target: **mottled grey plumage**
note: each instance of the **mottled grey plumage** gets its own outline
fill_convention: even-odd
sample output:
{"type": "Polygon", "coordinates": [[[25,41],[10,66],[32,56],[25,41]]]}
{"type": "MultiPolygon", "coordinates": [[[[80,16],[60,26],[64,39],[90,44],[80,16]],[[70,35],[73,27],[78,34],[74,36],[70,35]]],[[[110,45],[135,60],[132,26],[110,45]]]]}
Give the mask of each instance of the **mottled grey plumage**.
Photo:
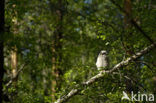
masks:
{"type": "Polygon", "coordinates": [[[108,59],[107,52],[104,50],[103,50],[99,53],[96,64],[98,70],[101,70],[107,68],[109,64],[108,59]]]}

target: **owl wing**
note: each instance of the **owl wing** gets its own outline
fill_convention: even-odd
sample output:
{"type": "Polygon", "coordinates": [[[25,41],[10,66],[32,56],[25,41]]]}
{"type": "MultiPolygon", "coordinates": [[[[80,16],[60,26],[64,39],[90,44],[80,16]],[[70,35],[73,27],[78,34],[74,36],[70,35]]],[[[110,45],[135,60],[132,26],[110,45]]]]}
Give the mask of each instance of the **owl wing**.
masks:
{"type": "Polygon", "coordinates": [[[98,67],[100,63],[100,53],[97,58],[96,65],[98,67]]]}
{"type": "Polygon", "coordinates": [[[106,56],[107,68],[109,68],[109,60],[108,56],[106,56]]]}

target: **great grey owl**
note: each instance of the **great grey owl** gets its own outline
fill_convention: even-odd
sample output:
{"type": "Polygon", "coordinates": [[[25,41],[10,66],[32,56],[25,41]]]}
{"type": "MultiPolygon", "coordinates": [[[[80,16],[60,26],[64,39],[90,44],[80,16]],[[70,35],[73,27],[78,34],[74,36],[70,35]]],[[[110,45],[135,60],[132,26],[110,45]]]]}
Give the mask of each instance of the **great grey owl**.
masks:
{"type": "Polygon", "coordinates": [[[101,50],[101,51],[98,56],[96,64],[98,70],[107,69],[109,64],[107,52],[105,50],[101,50]]]}

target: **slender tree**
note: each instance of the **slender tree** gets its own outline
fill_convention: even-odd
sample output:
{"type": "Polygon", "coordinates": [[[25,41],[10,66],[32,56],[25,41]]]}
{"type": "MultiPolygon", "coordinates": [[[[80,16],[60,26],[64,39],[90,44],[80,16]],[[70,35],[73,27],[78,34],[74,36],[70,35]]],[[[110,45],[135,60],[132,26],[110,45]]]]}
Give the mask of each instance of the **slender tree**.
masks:
{"type": "MultiPolygon", "coordinates": [[[[125,24],[124,29],[125,32],[124,33],[123,39],[124,37],[124,43],[123,44],[125,45],[123,45],[126,51],[126,55],[129,56],[131,56],[133,53],[133,51],[131,43],[129,43],[129,42],[133,35],[131,32],[127,32],[131,27],[131,23],[130,22],[132,14],[132,9],[131,0],[124,0],[124,8],[123,8],[126,13],[124,16],[124,26],[125,24]]],[[[126,78],[125,82],[126,86],[126,90],[130,93],[131,92],[133,88],[132,85],[131,80],[127,80],[126,78]]],[[[125,68],[127,68],[127,70],[130,70],[128,69],[132,67],[129,66],[125,68]]]]}
{"type": "MultiPolygon", "coordinates": [[[[11,64],[12,74],[12,78],[14,78],[16,76],[17,72],[17,48],[15,43],[12,47],[11,54],[11,64]]],[[[18,31],[17,25],[18,26],[17,16],[16,18],[17,14],[17,12],[15,8],[16,6],[16,4],[14,4],[13,7],[14,11],[13,9],[13,15],[14,15],[12,19],[13,23],[12,27],[13,31],[13,40],[14,42],[17,35],[18,31]]],[[[15,78],[14,81],[14,85],[16,85],[17,78],[15,78]]]]}
{"type": "Polygon", "coordinates": [[[52,83],[52,95],[51,93],[52,98],[52,102],[53,102],[56,100],[55,93],[58,92],[56,91],[60,89],[61,77],[62,73],[61,68],[61,63],[62,55],[61,53],[62,45],[61,41],[63,32],[62,31],[63,14],[63,8],[62,10],[63,4],[63,0],[59,0],[56,4],[57,6],[58,7],[53,9],[55,9],[54,11],[57,17],[56,18],[56,27],[53,35],[52,42],[52,74],[53,78],[52,83]]]}

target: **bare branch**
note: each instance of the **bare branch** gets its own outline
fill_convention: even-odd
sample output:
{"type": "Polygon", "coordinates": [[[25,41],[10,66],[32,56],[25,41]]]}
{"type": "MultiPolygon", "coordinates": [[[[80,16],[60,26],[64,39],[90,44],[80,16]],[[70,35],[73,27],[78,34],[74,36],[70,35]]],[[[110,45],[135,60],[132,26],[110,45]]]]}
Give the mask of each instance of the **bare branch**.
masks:
{"type": "MultiPolygon", "coordinates": [[[[154,43],[154,42],[145,32],[135,21],[132,17],[130,20],[130,21],[133,26],[142,33],[144,37],[148,39],[150,42],[150,43],[154,43]]],[[[126,16],[129,16],[127,12],[118,4],[113,0],[110,0],[114,5],[118,7],[120,11],[126,14],[126,16]]]]}
{"type": "Polygon", "coordinates": [[[15,76],[6,84],[6,87],[8,87],[12,84],[13,80],[17,78],[20,72],[23,70],[26,65],[27,64],[23,64],[17,72],[15,76]]]}
{"type": "Polygon", "coordinates": [[[91,84],[96,82],[99,78],[104,77],[105,74],[107,73],[111,73],[120,68],[126,66],[132,61],[138,58],[147,53],[151,50],[153,49],[156,44],[156,43],[152,44],[139,52],[138,52],[130,57],[128,59],[117,64],[111,69],[106,71],[104,70],[100,72],[96,75],[91,78],[85,82],[82,83],[82,84],[74,86],[76,87],[74,88],[66,95],[65,95],[57,100],[55,103],[62,103],[68,100],[73,96],[85,89],[84,86],[89,86],[91,84]]]}

